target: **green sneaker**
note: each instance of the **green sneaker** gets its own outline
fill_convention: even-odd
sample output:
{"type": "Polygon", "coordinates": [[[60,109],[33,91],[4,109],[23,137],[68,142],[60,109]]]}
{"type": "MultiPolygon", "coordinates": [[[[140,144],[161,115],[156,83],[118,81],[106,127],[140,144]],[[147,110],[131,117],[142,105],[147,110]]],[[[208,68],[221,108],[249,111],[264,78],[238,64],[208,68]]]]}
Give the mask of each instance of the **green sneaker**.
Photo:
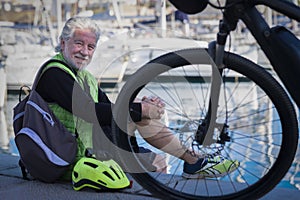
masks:
{"type": "Polygon", "coordinates": [[[224,176],[232,172],[238,168],[239,164],[240,163],[236,160],[232,161],[232,160],[225,159],[224,157],[220,156],[216,156],[214,157],[210,157],[206,158],[207,162],[206,165],[202,166],[198,171],[194,171],[188,170],[194,167],[193,165],[185,163],[183,172],[182,176],[185,178],[195,179],[206,178],[214,178],[224,176]]]}

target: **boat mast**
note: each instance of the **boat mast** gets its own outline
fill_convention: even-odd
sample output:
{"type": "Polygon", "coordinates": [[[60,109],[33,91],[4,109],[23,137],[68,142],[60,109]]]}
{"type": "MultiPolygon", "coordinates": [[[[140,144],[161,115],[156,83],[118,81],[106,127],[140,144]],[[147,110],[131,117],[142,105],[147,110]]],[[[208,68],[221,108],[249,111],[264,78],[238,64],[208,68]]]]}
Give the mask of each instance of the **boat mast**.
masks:
{"type": "Polygon", "coordinates": [[[122,24],[121,20],[122,22],[119,6],[117,0],[112,0],[112,3],[115,15],[117,20],[118,26],[120,28],[124,27],[122,25],[122,24]]]}
{"type": "Polygon", "coordinates": [[[47,10],[47,6],[46,8],[44,0],[40,0],[42,7],[42,13],[46,20],[46,25],[49,30],[50,33],[51,43],[54,48],[57,44],[56,38],[55,35],[55,31],[54,33],[52,22],[49,14],[49,10],[47,10]]]}

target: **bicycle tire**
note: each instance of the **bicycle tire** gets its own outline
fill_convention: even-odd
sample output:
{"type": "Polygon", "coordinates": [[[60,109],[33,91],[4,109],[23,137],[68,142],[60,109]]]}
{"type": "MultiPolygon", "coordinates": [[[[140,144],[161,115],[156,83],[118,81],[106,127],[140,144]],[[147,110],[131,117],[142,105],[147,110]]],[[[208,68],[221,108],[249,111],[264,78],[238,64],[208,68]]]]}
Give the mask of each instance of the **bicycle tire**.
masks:
{"type": "MultiPolygon", "coordinates": [[[[298,127],[296,115],[292,102],[281,85],[263,68],[249,60],[233,53],[225,52],[224,59],[224,69],[232,71],[236,74],[232,77],[223,77],[223,85],[226,84],[221,94],[237,92],[230,97],[225,95],[224,99],[228,101],[227,109],[231,112],[227,119],[229,126],[232,141],[225,144],[225,156],[231,159],[238,159],[241,163],[239,169],[223,178],[191,180],[181,178],[177,171],[172,171],[168,173],[148,172],[133,151],[129,137],[126,133],[128,120],[128,105],[136,96],[141,95],[143,91],[147,92],[151,83],[159,82],[157,86],[163,86],[167,81],[169,85],[163,87],[178,89],[176,85],[181,75],[177,76],[171,75],[165,79],[156,79],[174,70],[181,69],[186,67],[199,68],[199,73],[194,76],[187,76],[187,69],[179,71],[186,74],[182,78],[188,87],[196,87],[201,82],[206,81],[210,84],[209,78],[202,69],[212,62],[206,49],[198,48],[194,49],[186,49],[168,53],[149,62],[143,66],[127,80],[118,96],[113,111],[114,118],[113,127],[113,138],[118,147],[118,156],[124,167],[142,187],[152,193],[155,197],[167,199],[239,199],[260,198],[275,187],[285,175],[293,161],[297,149],[298,133],[298,127]],[[258,90],[252,96],[258,95],[254,102],[249,100],[250,91],[254,89],[258,90]],[[242,89],[238,91],[235,87],[248,88],[247,84],[253,86],[244,94],[242,89]],[[232,107],[233,101],[237,101],[242,96],[241,100],[232,107]],[[196,78],[202,79],[194,84],[196,78]],[[176,81],[169,83],[176,76],[176,81]],[[194,187],[192,193],[190,182],[194,187]],[[208,184],[213,184],[214,188],[208,184]]],[[[194,121],[194,116],[188,116],[182,107],[180,111],[187,116],[180,116],[186,120],[194,121]]],[[[191,104],[195,107],[203,106],[206,97],[202,96],[202,104],[191,104]]],[[[218,113],[218,117],[227,112],[227,111],[218,113]]],[[[175,112],[170,114],[169,119],[174,116],[175,112]]],[[[200,93],[192,92],[195,97],[200,93]]],[[[176,168],[180,169],[180,160],[176,168]]],[[[180,94],[175,92],[166,95],[180,94]]],[[[170,109],[167,104],[166,111],[170,109]]],[[[201,112],[208,109],[203,108],[201,112]]],[[[166,89],[162,91],[168,93],[166,89]]],[[[151,93],[156,95],[159,93],[151,93]]]]}

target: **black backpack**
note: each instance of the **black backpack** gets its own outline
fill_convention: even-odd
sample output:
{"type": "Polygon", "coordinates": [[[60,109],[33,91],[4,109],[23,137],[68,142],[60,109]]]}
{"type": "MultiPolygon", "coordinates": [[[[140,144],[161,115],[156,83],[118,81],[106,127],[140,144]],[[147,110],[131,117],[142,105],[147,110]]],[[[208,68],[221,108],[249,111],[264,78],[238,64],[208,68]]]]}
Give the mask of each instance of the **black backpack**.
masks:
{"type": "Polygon", "coordinates": [[[13,125],[15,136],[15,142],[20,155],[19,165],[21,166],[23,178],[28,179],[28,173],[34,178],[44,182],[53,182],[60,178],[69,168],[75,160],[77,149],[77,135],[74,135],[68,131],[56,117],[43,99],[35,90],[37,84],[43,70],[50,62],[58,62],[65,65],[66,64],[58,60],[51,59],[45,63],[40,68],[36,76],[30,93],[22,101],[21,96],[23,87],[21,87],[19,97],[19,103],[13,108],[13,125]]]}

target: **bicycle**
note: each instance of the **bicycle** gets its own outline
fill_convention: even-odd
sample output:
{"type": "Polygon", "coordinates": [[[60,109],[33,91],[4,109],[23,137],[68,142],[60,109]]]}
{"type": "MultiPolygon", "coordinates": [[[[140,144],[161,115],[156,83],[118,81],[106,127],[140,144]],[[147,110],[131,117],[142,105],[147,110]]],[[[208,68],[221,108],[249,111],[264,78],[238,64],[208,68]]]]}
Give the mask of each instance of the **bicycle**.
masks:
{"type": "MultiPolygon", "coordinates": [[[[216,6],[207,0],[199,1],[186,1],[181,5],[180,1],[171,0],[175,7],[189,14],[201,12],[208,5],[222,10],[223,17],[220,21],[219,30],[216,41],[211,42],[207,48],[185,49],[167,53],[148,62],[133,74],[126,82],[118,96],[113,111],[114,116],[113,129],[114,142],[118,145],[117,152],[119,158],[126,170],[134,169],[131,174],[139,184],[158,198],[171,199],[251,199],[260,198],[274,188],[285,175],[292,163],[297,148],[298,134],[297,116],[291,98],[300,106],[300,95],[296,88],[300,83],[297,77],[300,73],[297,65],[300,61],[300,41],[289,31],[281,26],[270,28],[255,6],[260,4],[271,8],[295,20],[300,21],[300,8],[293,4],[285,1],[251,0],[227,0],[224,6],[216,6]],[[135,154],[130,139],[126,132],[129,118],[128,106],[135,98],[145,94],[159,96],[165,100],[167,114],[169,121],[168,127],[179,137],[182,144],[193,150],[195,154],[220,154],[231,159],[236,159],[240,161],[240,165],[237,170],[221,178],[197,179],[185,179],[180,176],[182,169],[182,161],[174,157],[168,157],[170,167],[167,173],[152,172],[147,169],[135,154]],[[226,41],[231,31],[236,30],[238,20],[242,20],[266,55],[283,83],[284,87],[264,68],[253,62],[239,55],[225,51],[226,41]],[[194,109],[186,111],[185,104],[186,100],[188,105],[193,105],[194,109]],[[178,92],[183,83],[185,94],[178,92]],[[198,6],[189,8],[193,4],[198,6]],[[290,67],[287,72],[286,66],[290,67]]],[[[142,138],[138,138],[139,142],[143,143],[142,138]]]]}

